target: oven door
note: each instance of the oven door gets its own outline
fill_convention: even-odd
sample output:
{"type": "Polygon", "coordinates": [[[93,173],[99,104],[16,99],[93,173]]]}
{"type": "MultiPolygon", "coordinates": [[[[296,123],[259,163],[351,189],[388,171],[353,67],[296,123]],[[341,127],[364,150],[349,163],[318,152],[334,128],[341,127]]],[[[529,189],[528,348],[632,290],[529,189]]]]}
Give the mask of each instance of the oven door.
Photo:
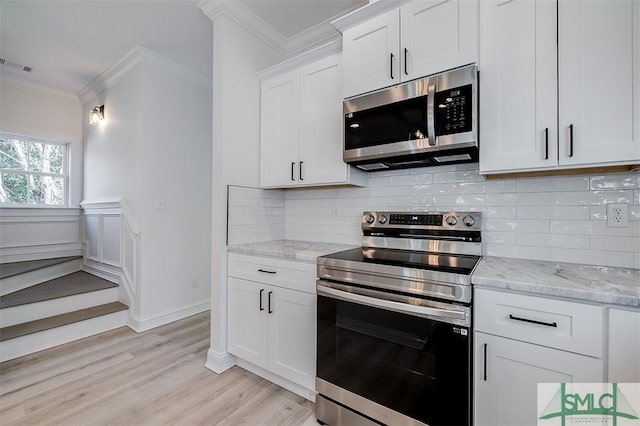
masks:
{"type": "Polygon", "coordinates": [[[424,299],[380,292],[364,288],[319,280],[317,287],[318,298],[317,305],[317,389],[320,394],[378,421],[389,424],[408,424],[409,418],[428,425],[470,425],[471,405],[471,352],[470,307],[434,302],[424,299]]]}

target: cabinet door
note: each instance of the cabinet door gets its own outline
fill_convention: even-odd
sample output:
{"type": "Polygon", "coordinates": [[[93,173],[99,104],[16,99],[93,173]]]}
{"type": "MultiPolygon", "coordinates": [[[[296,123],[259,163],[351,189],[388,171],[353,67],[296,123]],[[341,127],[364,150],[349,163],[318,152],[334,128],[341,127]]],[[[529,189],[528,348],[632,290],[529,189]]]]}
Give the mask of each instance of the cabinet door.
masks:
{"type": "Polygon", "coordinates": [[[308,389],[315,389],[315,340],[316,296],[312,294],[275,287],[271,287],[271,302],[270,307],[272,312],[269,316],[269,370],[308,389]]]}
{"type": "Polygon", "coordinates": [[[471,63],[478,62],[478,0],[415,0],[400,8],[401,48],[400,52],[402,65],[401,76],[403,80],[409,80],[471,63]]]}
{"type": "Polygon", "coordinates": [[[500,425],[511,426],[536,424],[539,416],[537,402],[537,383],[603,382],[603,372],[602,361],[598,359],[477,332],[475,334],[474,424],[480,426],[496,426],[500,425]]]}
{"type": "Polygon", "coordinates": [[[609,309],[608,374],[607,382],[640,382],[640,310],[633,311],[618,309],[609,309]]]}
{"type": "Polygon", "coordinates": [[[563,165],[638,161],[640,157],[640,0],[560,0],[558,4],[559,28],[559,136],[560,142],[559,163],[563,165]],[[573,153],[571,149],[571,133],[573,133],[573,153]]]}
{"type": "Polygon", "coordinates": [[[344,70],[344,97],[346,98],[396,84],[400,82],[400,62],[399,51],[400,47],[399,12],[397,8],[377,17],[344,31],[343,36],[344,70]]]}
{"type": "Polygon", "coordinates": [[[267,344],[268,332],[266,311],[267,295],[267,286],[244,280],[228,277],[228,351],[232,354],[263,368],[267,368],[267,344]],[[261,296],[263,309],[261,312],[261,296]]]}
{"type": "Polygon", "coordinates": [[[481,83],[480,110],[480,169],[481,173],[549,168],[557,166],[557,115],[556,2],[544,0],[481,0],[480,5],[480,59],[479,66],[481,83]]]}
{"type": "Polygon", "coordinates": [[[343,182],[347,180],[347,167],[342,158],[343,149],[342,90],[342,78],[341,55],[333,55],[300,68],[300,79],[301,102],[300,111],[301,118],[300,127],[300,142],[299,146],[300,154],[300,184],[314,184],[338,182],[343,182]]]}
{"type": "MultiPolygon", "coordinates": [[[[298,69],[273,78],[262,82],[261,116],[260,167],[260,187],[288,186],[298,184],[298,139],[299,117],[299,86],[298,69]]],[[[235,141],[239,144],[243,141],[235,141]]]]}

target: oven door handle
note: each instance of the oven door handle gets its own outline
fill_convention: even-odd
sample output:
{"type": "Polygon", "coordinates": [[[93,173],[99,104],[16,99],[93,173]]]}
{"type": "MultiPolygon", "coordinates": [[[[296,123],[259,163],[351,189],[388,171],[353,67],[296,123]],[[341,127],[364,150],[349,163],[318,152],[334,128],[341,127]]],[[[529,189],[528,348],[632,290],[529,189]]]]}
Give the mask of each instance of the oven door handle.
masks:
{"type": "Polygon", "coordinates": [[[360,304],[419,317],[440,318],[445,321],[449,320],[453,320],[465,322],[469,320],[466,310],[461,309],[447,309],[433,306],[429,306],[429,301],[408,296],[394,294],[393,298],[400,299],[405,298],[407,303],[379,298],[383,293],[351,286],[331,283],[323,280],[317,280],[317,294],[323,296],[331,298],[360,304]],[[377,297],[372,297],[366,293],[375,293],[377,297]],[[415,304],[416,299],[420,301],[420,305],[415,304]],[[333,288],[337,286],[346,290],[333,288]]]}

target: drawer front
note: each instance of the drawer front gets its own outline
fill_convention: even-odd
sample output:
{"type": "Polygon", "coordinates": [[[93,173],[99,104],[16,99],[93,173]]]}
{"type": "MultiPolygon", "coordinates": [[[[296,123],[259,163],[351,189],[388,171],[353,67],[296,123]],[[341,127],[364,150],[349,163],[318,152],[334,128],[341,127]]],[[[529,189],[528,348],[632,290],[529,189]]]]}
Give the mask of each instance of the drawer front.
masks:
{"type": "Polygon", "coordinates": [[[476,288],[474,295],[474,324],[475,330],[495,335],[601,358],[603,349],[603,307],[546,298],[476,288]]]}
{"type": "Polygon", "coordinates": [[[315,294],[316,268],[315,264],[311,263],[248,255],[233,253],[229,253],[228,260],[228,275],[234,277],[276,286],[305,292],[315,294]]]}

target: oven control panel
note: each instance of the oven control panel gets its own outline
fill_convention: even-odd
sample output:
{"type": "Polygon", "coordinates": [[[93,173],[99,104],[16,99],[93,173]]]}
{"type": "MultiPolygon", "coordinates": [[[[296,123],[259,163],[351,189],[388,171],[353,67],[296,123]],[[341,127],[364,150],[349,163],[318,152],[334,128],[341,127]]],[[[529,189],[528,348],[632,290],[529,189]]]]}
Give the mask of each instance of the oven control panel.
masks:
{"type": "Polygon", "coordinates": [[[363,213],[362,222],[362,229],[389,228],[425,229],[468,230],[472,230],[477,231],[481,230],[482,212],[418,212],[414,213],[396,212],[377,212],[371,211],[363,213]]]}

